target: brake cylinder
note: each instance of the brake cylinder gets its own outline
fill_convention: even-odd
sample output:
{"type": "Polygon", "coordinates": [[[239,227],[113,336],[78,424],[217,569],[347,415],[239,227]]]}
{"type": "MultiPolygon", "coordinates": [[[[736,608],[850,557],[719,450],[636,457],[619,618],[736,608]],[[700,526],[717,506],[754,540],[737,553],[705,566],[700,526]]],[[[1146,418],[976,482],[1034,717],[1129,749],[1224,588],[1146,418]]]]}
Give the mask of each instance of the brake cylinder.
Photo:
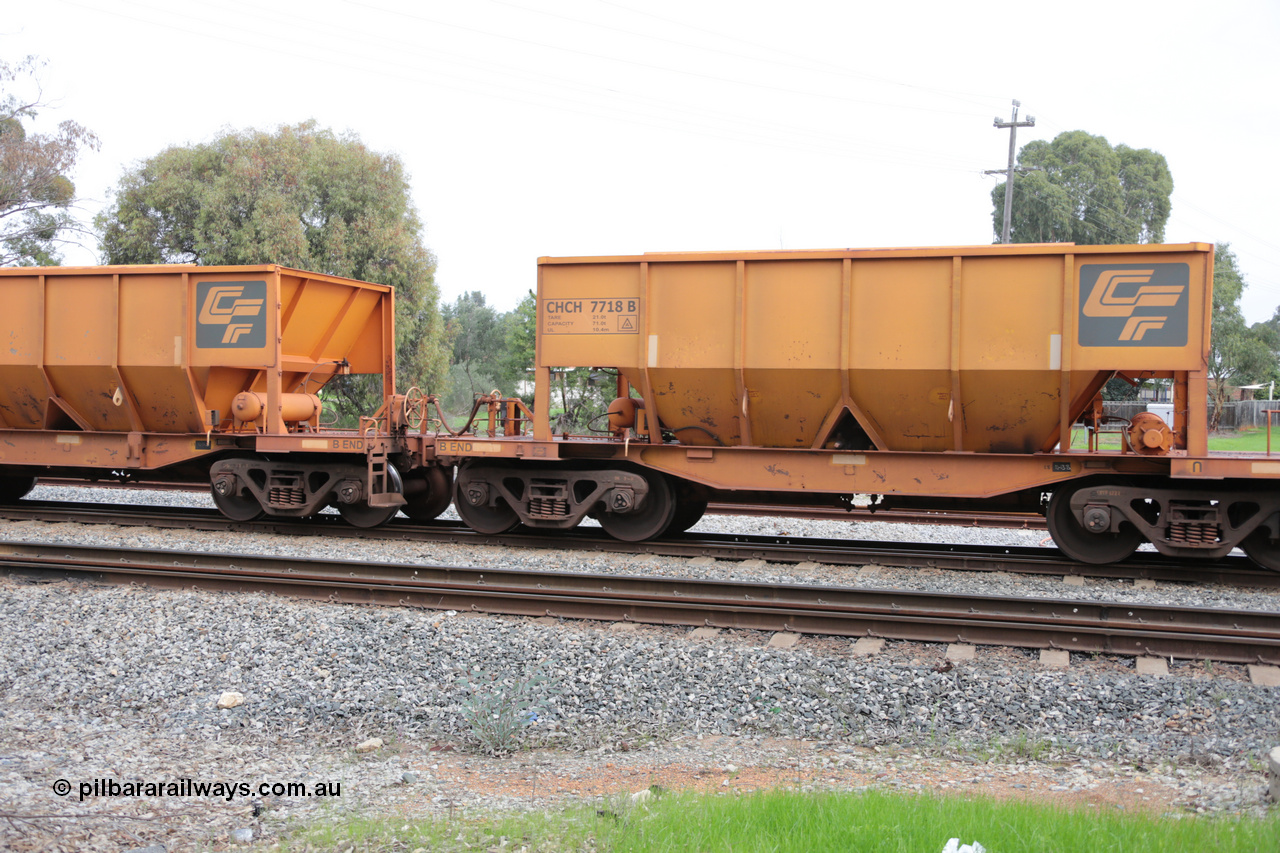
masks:
{"type": "MultiPolygon", "coordinates": [[[[317,416],[321,407],[321,402],[318,396],[312,394],[286,393],[281,395],[282,418],[287,423],[296,423],[311,420],[317,416]]],[[[266,408],[266,396],[255,392],[242,392],[234,398],[231,409],[234,420],[238,424],[252,423],[260,420],[266,408]]]]}

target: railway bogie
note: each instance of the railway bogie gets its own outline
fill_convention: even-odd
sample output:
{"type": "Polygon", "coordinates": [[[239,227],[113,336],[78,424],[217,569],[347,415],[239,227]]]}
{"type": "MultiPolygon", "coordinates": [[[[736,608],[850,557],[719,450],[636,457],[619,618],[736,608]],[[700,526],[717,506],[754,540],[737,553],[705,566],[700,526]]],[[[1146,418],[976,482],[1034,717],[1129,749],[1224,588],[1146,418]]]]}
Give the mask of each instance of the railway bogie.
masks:
{"type": "Polygon", "coordinates": [[[1089,480],[1065,485],[1054,492],[1047,511],[1048,528],[1058,546],[1073,559],[1096,565],[1118,561],[1149,541],[1159,552],[1192,560],[1221,558],[1238,546],[1262,566],[1280,569],[1280,546],[1276,545],[1280,528],[1280,491],[1260,487],[1256,483],[1229,481],[1221,483],[1184,484],[1167,479],[1089,480]]]}
{"type": "MultiPolygon", "coordinates": [[[[615,467],[581,462],[557,465],[475,461],[460,466],[457,477],[457,506],[460,516],[473,528],[486,533],[503,533],[521,523],[532,529],[566,530],[575,527],[590,515],[613,537],[625,541],[642,541],[660,536],[672,529],[678,506],[686,507],[682,521],[687,521],[689,501],[696,507],[696,498],[677,499],[677,494],[692,494],[692,490],[679,490],[661,473],[636,466],[615,467]]],[[[697,516],[707,507],[704,498],[697,516]]]]}

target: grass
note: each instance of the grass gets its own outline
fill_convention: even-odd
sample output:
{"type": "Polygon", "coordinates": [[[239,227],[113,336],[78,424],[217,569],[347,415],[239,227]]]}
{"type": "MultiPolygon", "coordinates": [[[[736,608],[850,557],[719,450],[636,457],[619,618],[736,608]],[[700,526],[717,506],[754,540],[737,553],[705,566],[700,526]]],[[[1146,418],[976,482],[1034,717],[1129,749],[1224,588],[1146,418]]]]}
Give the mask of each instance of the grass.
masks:
{"type": "Polygon", "coordinates": [[[289,851],[394,851],[510,850],[617,853],[766,851],[770,853],[814,853],[818,851],[875,851],[879,853],[935,853],[953,836],[965,843],[978,841],[991,853],[1036,853],[1052,851],[1088,853],[1207,850],[1222,853],[1280,850],[1280,814],[1259,818],[1148,815],[1105,808],[1065,808],[990,799],[895,794],[877,791],[858,793],[772,791],[737,795],[667,794],[635,806],[628,798],[554,814],[529,814],[489,819],[436,818],[424,821],[354,822],[348,826],[301,832],[284,839],[278,849],[289,851]]]}
{"type": "MultiPolygon", "coordinates": [[[[1246,428],[1238,431],[1217,433],[1210,435],[1208,445],[1211,451],[1240,452],[1265,454],[1267,445],[1267,436],[1265,428],[1246,428]]],[[[1120,449],[1120,439],[1117,433],[1103,433],[1100,438],[1099,449],[1106,451],[1115,451],[1120,449]]],[[[1074,427],[1072,435],[1072,449],[1084,449],[1087,445],[1087,434],[1084,427],[1074,427]]],[[[1272,431],[1273,454],[1280,455],[1280,427],[1272,431]]]]}
{"type": "MultiPolygon", "coordinates": [[[[1213,450],[1237,452],[1266,453],[1267,444],[1267,432],[1265,428],[1247,428],[1236,432],[1231,432],[1212,435],[1209,440],[1209,448],[1213,450]]],[[[1273,429],[1271,438],[1273,454],[1280,453],[1280,429],[1273,429]]]]}

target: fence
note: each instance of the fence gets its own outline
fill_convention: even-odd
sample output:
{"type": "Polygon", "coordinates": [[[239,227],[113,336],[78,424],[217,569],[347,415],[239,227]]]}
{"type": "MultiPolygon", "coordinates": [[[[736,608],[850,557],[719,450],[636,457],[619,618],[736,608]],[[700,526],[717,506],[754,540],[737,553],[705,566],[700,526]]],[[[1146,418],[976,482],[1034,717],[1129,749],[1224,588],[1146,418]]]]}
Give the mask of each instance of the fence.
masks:
{"type": "Polygon", "coordinates": [[[1147,403],[1139,401],[1108,401],[1104,403],[1104,413],[1108,416],[1124,418],[1126,420],[1131,420],[1136,414],[1148,410],[1147,403]]]}
{"type": "MultiPolygon", "coordinates": [[[[1224,406],[1219,427],[1223,429],[1266,428],[1267,418],[1264,410],[1280,410],[1280,400],[1271,401],[1263,400],[1228,401],[1224,406]]],[[[1140,402],[1123,401],[1125,402],[1104,402],[1104,411],[1108,415],[1130,419],[1138,413],[1147,410],[1147,404],[1140,402]]],[[[1208,401],[1208,412],[1211,421],[1214,408],[1212,401],[1208,401]]],[[[1280,418],[1277,418],[1275,426],[1280,432],[1280,418]]]]}
{"type": "MultiPolygon", "coordinates": [[[[1280,401],[1254,400],[1247,400],[1225,403],[1219,428],[1239,429],[1250,428],[1265,428],[1267,424],[1267,416],[1265,410],[1280,410],[1280,401]]],[[[1209,405],[1210,416],[1212,416],[1213,407],[1211,401],[1209,405]]],[[[1279,419],[1276,426],[1280,426],[1279,419]]]]}

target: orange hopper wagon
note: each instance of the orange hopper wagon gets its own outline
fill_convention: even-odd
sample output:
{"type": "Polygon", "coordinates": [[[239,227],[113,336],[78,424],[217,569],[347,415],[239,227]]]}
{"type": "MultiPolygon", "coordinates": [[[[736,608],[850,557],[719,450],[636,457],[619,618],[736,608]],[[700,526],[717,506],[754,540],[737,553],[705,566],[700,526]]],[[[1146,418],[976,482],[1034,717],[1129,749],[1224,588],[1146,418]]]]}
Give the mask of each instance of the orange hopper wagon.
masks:
{"type": "Polygon", "coordinates": [[[393,288],[277,266],[208,267],[160,265],[77,268],[13,268],[0,270],[0,474],[0,498],[20,498],[39,476],[136,481],[157,480],[208,483],[218,507],[233,518],[250,519],[262,514],[303,516],[334,503],[353,524],[378,524],[405,503],[403,477],[387,459],[394,447],[379,429],[339,430],[327,426],[322,394],[327,382],[340,374],[380,374],[384,399],[395,395],[393,288]]]}
{"type": "Polygon", "coordinates": [[[437,444],[437,453],[458,464],[458,512],[478,530],[497,530],[513,524],[566,529],[590,514],[619,538],[642,539],[692,525],[712,495],[716,501],[840,505],[860,494],[887,508],[1044,510],[1058,546],[1078,560],[1101,563],[1122,559],[1144,542],[1180,557],[1215,558],[1240,545],[1261,564],[1280,569],[1280,462],[1208,453],[1205,403],[1212,300],[1213,246],[1191,245],[1076,246],[1064,244],[814,251],[683,253],[539,259],[536,400],[551,401],[554,377],[564,368],[588,366],[619,377],[606,435],[568,436],[553,432],[546,405],[538,407],[531,437],[437,444]],[[1165,382],[1173,390],[1173,412],[1168,421],[1150,412],[1122,422],[1105,417],[1099,391],[1114,377],[1165,382]]]}

